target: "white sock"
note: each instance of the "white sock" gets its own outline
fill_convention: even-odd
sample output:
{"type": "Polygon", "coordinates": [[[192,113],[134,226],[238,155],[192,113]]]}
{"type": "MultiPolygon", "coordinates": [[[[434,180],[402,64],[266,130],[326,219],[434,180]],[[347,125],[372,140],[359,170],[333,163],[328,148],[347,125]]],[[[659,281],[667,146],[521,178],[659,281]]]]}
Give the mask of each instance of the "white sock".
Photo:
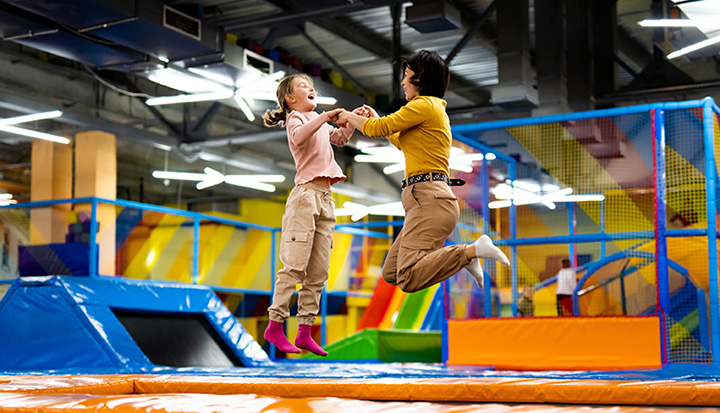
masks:
{"type": "Polygon", "coordinates": [[[477,258],[488,259],[492,259],[498,261],[507,266],[511,265],[506,255],[497,247],[493,243],[491,238],[484,234],[473,243],[477,258]]]}
{"type": "Polygon", "coordinates": [[[477,258],[470,260],[470,262],[465,268],[475,281],[479,288],[483,289],[483,270],[477,258]]]}

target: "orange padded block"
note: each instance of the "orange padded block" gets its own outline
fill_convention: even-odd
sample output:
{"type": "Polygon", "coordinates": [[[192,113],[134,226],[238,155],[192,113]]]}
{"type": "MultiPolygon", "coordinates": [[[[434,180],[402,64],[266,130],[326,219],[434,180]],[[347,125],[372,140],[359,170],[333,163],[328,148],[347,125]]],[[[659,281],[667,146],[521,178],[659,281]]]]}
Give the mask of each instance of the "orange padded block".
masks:
{"type": "Polygon", "coordinates": [[[0,393],[52,394],[84,393],[97,395],[118,394],[132,394],[134,390],[134,384],[136,376],[126,375],[73,376],[29,376],[1,377],[0,382],[0,393]]]}
{"type": "Polygon", "coordinates": [[[500,369],[543,370],[609,370],[639,368],[661,368],[661,350],[660,323],[658,317],[549,317],[545,318],[498,318],[448,321],[448,364],[463,365],[490,365],[500,369]]]}

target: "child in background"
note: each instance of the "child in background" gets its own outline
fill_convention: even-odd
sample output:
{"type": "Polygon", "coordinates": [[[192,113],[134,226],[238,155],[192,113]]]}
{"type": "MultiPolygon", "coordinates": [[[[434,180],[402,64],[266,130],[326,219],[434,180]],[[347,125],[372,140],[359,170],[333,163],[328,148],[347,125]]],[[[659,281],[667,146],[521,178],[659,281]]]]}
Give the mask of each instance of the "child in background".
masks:
{"type": "Polygon", "coordinates": [[[556,304],[558,316],[569,316],[573,315],[572,295],[577,285],[577,276],[576,272],[571,265],[571,261],[567,258],[562,259],[562,269],[557,273],[557,279],[556,304]]]}
{"type": "MultiPolygon", "coordinates": [[[[338,128],[328,125],[329,121],[337,122],[341,108],[319,114],[314,111],[316,95],[311,77],[303,74],[296,74],[285,77],[279,84],[277,90],[278,109],[273,111],[267,110],[263,118],[266,127],[286,124],[289,146],[296,165],[295,187],[290,192],[283,217],[279,255],[284,267],[278,271],[272,303],[269,309],[269,323],[263,337],[282,351],[288,353],[299,353],[304,349],[321,356],[328,355],[311,337],[311,328],[316,319],[321,293],[328,278],[332,234],[335,224],[334,203],[330,186],[346,178],[335,160],[331,145],[344,146],[354,132],[354,127],[348,125],[338,128]],[[289,303],[298,283],[302,284],[298,294],[298,333],[294,347],[284,334],[284,322],[289,316],[289,303]]],[[[359,108],[353,112],[367,117],[365,109],[359,108]]]]}

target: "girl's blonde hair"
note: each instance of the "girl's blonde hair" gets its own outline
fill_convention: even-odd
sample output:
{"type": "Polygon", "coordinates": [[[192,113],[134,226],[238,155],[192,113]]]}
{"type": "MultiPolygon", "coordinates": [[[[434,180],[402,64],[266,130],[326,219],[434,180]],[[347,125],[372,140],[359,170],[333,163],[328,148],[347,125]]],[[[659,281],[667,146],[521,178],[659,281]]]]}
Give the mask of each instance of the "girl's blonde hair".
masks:
{"type": "Polygon", "coordinates": [[[273,127],[278,125],[282,126],[285,122],[288,114],[291,110],[285,100],[285,95],[293,95],[293,81],[298,77],[308,82],[312,87],[313,81],[311,77],[305,74],[293,74],[288,76],[287,76],[280,81],[276,91],[277,101],[280,108],[273,110],[267,110],[263,116],[263,124],[268,127],[273,127]]]}

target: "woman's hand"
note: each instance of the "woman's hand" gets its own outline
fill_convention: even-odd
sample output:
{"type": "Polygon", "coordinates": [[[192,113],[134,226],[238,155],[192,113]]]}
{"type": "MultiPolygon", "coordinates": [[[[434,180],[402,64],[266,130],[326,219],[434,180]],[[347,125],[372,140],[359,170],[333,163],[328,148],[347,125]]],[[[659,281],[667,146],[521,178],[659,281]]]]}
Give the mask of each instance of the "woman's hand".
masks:
{"type": "Polygon", "coordinates": [[[360,116],[365,117],[370,117],[370,112],[363,106],[356,108],[351,112],[353,113],[360,116]]]}
{"type": "Polygon", "coordinates": [[[366,117],[378,118],[380,117],[376,111],[371,107],[367,105],[363,105],[363,109],[368,113],[368,116],[366,117]]]}
{"type": "Polygon", "coordinates": [[[348,124],[349,122],[349,115],[352,113],[345,110],[343,110],[338,116],[338,120],[335,122],[340,126],[344,126],[348,124]]]}

